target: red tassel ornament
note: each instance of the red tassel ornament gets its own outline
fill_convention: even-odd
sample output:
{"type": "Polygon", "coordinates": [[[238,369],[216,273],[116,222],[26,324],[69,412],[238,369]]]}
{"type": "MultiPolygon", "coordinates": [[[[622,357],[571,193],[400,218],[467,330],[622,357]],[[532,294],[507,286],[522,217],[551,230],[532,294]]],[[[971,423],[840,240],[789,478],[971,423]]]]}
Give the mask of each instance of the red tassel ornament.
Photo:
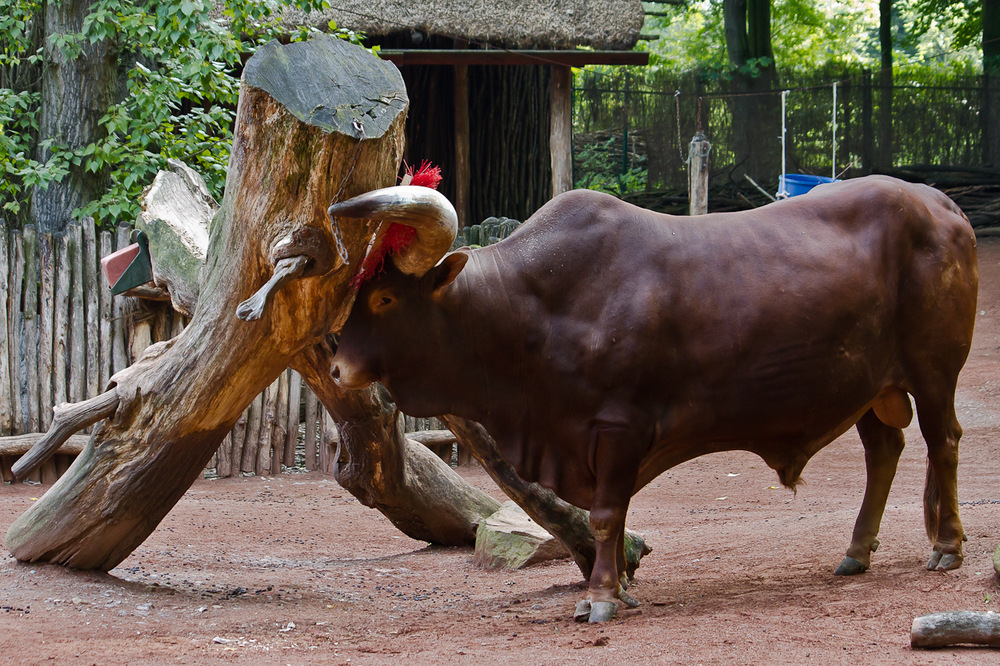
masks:
{"type": "MultiPolygon", "coordinates": [[[[393,222],[386,233],[380,246],[373,249],[363,262],[361,268],[353,278],[351,285],[356,289],[382,270],[386,257],[398,254],[413,242],[417,233],[413,227],[393,222]]],[[[428,160],[423,160],[418,168],[413,165],[406,165],[405,173],[400,179],[400,185],[409,185],[427,187],[436,190],[442,178],[440,167],[432,164],[428,160]]]]}

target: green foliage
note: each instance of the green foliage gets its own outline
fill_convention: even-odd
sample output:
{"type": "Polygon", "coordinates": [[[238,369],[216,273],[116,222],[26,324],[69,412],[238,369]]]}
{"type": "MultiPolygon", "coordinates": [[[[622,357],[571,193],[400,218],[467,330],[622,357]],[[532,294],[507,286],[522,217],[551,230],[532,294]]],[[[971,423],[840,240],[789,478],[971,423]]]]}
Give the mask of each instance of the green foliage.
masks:
{"type": "Polygon", "coordinates": [[[910,35],[911,39],[916,39],[930,35],[944,28],[945,32],[950,33],[950,46],[956,50],[971,46],[977,46],[982,36],[982,0],[905,0],[905,5],[913,17],[910,35]]]}
{"type": "MultiPolygon", "coordinates": [[[[829,0],[819,3],[808,0],[772,0],[772,46],[778,66],[785,71],[806,72],[825,67],[877,67],[879,52],[878,34],[879,16],[878,3],[871,0],[829,0]]],[[[979,62],[978,45],[982,33],[981,0],[895,0],[894,12],[897,16],[894,28],[894,47],[897,62],[912,68],[950,70],[979,62]]],[[[642,45],[651,53],[650,70],[663,68],[676,72],[700,71],[709,79],[725,78],[731,70],[727,55],[722,12],[723,0],[692,0],[685,5],[668,7],[669,17],[648,17],[644,32],[658,34],[660,38],[642,45]]]]}
{"type": "Polygon", "coordinates": [[[575,188],[599,190],[621,197],[630,192],[642,191],[646,189],[647,172],[645,155],[626,152],[623,161],[622,148],[623,137],[619,134],[610,136],[604,140],[585,145],[573,155],[578,176],[574,183],[575,188]]]}
{"type": "MultiPolygon", "coordinates": [[[[773,92],[790,87],[786,115],[794,168],[828,175],[831,168],[831,83],[840,80],[840,140],[837,169],[860,163],[859,137],[851,145],[844,141],[847,131],[861,132],[860,118],[844,116],[849,104],[858,109],[862,69],[879,69],[879,4],[870,0],[772,0],[772,49],[775,59],[752,60],[738,70],[728,61],[723,18],[723,0],[691,0],[683,5],[659,5],[669,16],[647,17],[643,32],[657,34],[659,39],[639,44],[650,53],[650,66],[632,68],[592,66],[574,72],[574,171],[577,186],[604,190],[619,195],[645,189],[675,188],[683,182],[688,138],[702,125],[713,142],[713,165],[735,164],[734,115],[731,81],[737,72],[756,76],[763,67],[776,65],[780,83],[773,92]],[[633,150],[622,167],[622,128],[645,144],[633,150]]],[[[934,162],[944,164],[970,163],[978,145],[970,139],[969,127],[978,127],[977,75],[982,73],[982,53],[975,48],[981,35],[981,0],[894,0],[894,48],[895,114],[903,126],[920,126],[922,131],[896,131],[894,153],[897,163],[934,162]],[[934,117],[945,127],[962,130],[934,132],[934,117]]],[[[761,129],[762,141],[778,142],[780,118],[761,129]]],[[[876,94],[875,109],[884,98],[876,94]]]]}
{"type": "MultiPolygon", "coordinates": [[[[17,72],[40,62],[42,51],[38,31],[31,28],[41,18],[39,0],[0,0],[0,170],[0,205],[14,223],[27,222],[27,203],[32,189],[64,178],[72,164],[90,173],[110,172],[110,186],[103,196],[74,212],[75,216],[92,215],[105,227],[138,215],[140,194],[170,157],[184,160],[204,177],[215,198],[221,198],[230,149],[243,55],[281,34],[300,41],[318,32],[310,28],[283,29],[277,13],[281,6],[272,0],[226,0],[221,16],[209,14],[214,8],[210,0],[97,0],[84,20],[80,34],[48,35],[49,43],[69,57],[75,57],[84,43],[111,40],[120,55],[119,66],[124,88],[118,102],[99,120],[107,135],[103,139],[74,150],[52,143],[50,156],[42,164],[31,157],[37,154],[39,90],[37,77],[27,82],[17,72]]],[[[306,10],[323,8],[326,0],[289,0],[285,3],[306,10]]],[[[360,44],[361,35],[331,26],[337,36],[360,44]]]]}

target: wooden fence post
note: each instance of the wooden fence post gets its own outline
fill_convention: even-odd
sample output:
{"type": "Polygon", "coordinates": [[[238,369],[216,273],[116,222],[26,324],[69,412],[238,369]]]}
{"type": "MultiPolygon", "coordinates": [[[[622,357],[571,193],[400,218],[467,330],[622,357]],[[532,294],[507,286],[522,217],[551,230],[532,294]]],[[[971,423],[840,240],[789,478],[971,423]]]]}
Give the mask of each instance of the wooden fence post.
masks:
{"type": "MultiPolygon", "coordinates": [[[[9,345],[9,320],[8,313],[9,287],[8,228],[5,221],[0,218],[0,339],[3,345],[9,345]]],[[[7,435],[12,433],[13,420],[12,407],[12,399],[17,393],[12,391],[12,378],[9,347],[0,353],[0,434],[7,435]]]]}
{"type": "Polygon", "coordinates": [[[870,174],[872,170],[872,155],[874,151],[873,122],[873,107],[872,78],[870,70],[864,69],[862,80],[862,132],[863,136],[862,157],[862,175],[870,174]]]}
{"type": "Polygon", "coordinates": [[[571,143],[572,127],[572,76],[570,66],[552,65],[550,69],[550,155],[552,175],[552,197],[572,189],[572,147],[571,143]]]}
{"type": "Polygon", "coordinates": [[[26,404],[24,396],[28,393],[27,384],[27,364],[22,351],[23,345],[25,321],[21,306],[25,272],[25,259],[22,233],[18,230],[11,232],[10,243],[11,275],[11,296],[9,312],[9,329],[8,348],[10,359],[13,430],[12,434],[21,434],[26,432],[27,422],[26,404]]]}
{"type": "Polygon", "coordinates": [[[705,215],[708,210],[708,182],[709,178],[708,161],[711,145],[702,132],[697,132],[689,144],[689,156],[688,160],[689,174],[689,215],[705,215]]]}

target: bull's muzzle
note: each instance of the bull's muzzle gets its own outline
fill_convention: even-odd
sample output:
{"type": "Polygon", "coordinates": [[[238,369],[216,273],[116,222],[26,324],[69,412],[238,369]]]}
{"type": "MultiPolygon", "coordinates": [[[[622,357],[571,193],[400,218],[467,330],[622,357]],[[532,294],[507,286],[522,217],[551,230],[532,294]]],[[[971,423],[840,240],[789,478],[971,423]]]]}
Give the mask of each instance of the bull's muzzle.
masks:
{"type": "Polygon", "coordinates": [[[371,373],[360,372],[352,368],[350,364],[342,360],[338,360],[335,358],[330,371],[331,377],[340,388],[353,390],[362,389],[374,382],[378,381],[378,377],[371,373]]]}

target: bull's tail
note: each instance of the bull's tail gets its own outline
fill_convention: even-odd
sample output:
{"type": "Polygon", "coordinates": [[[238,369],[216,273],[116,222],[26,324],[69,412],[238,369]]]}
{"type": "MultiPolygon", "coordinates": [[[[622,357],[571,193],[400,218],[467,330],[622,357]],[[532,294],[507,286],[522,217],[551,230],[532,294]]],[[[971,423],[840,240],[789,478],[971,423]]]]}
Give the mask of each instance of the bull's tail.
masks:
{"type": "Polygon", "coordinates": [[[939,502],[940,494],[938,480],[933,468],[928,461],[926,475],[924,494],[924,519],[926,532],[929,539],[932,543],[936,542],[938,536],[939,520],[939,502]]]}

